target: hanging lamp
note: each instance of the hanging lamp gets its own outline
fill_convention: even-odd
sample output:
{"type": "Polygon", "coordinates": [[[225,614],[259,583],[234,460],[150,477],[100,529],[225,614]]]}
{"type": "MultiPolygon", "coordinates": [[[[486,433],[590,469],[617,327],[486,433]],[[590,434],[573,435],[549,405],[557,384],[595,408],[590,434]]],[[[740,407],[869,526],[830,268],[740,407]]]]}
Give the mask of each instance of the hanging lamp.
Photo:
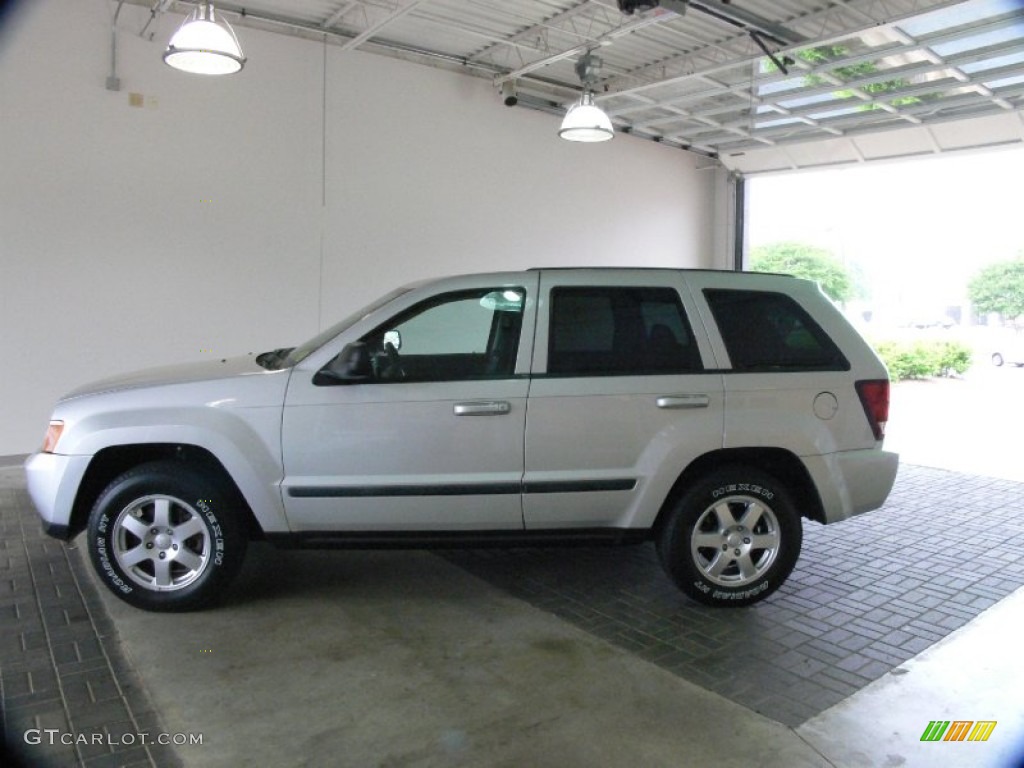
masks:
{"type": "Polygon", "coordinates": [[[592,93],[586,90],[581,99],[569,108],[559,130],[559,136],[567,140],[581,142],[598,142],[610,139],[614,136],[614,131],[611,121],[604,111],[594,103],[592,93]]]}
{"type": "Polygon", "coordinates": [[[589,52],[578,60],[575,69],[584,86],[583,93],[579,101],[569,107],[558,132],[560,137],[566,140],[580,142],[599,142],[611,139],[614,135],[614,129],[609,117],[594,101],[593,93],[602,63],[598,57],[589,52]]]}
{"type": "Polygon", "coordinates": [[[213,5],[204,0],[189,15],[171,38],[162,59],[170,66],[189,73],[209,75],[231,74],[241,70],[246,61],[235,33],[226,21],[216,18],[213,5]]]}

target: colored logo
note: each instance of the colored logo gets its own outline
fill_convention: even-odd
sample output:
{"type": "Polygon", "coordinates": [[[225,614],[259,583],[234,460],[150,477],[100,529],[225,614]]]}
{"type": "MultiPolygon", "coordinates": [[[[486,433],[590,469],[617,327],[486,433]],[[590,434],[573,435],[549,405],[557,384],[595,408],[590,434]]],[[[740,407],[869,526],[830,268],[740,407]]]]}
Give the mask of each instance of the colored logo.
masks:
{"type": "Polygon", "coordinates": [[[919,741],[987,741],[997,725],[997,721],[930,721],[919,741]]]}

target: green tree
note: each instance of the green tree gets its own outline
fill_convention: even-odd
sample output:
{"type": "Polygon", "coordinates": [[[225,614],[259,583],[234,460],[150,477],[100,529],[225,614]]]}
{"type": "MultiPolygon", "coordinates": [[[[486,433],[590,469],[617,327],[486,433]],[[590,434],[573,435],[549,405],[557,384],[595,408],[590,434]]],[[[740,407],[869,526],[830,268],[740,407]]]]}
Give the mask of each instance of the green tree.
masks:
{"type": "Polygon", "coordinates": [[[835,301],[845,302],[854,296],[853,281],[849,270],[825,249],[797,242],[778,242],[753,248],[751,252],[750,268],[755,271],[784,273],[815,281],[821,285],[823,291],[835,301]]]}
{"type": "Polygon", "coordinates": [[[968,283],[968,296],[977,311],[984,314],[999,313],[1005,319],[1013,321],[1024,314],[1024,251],[1015,260],[993,264],[982,269],[968,283]]]}
{"type": "MultiPolygon", "coordinates": [[[[826,65],[835,60],[840,60],[849,55],[849,50],[845,46],[831,45],[806,49],[796,54],[802,59],[815,66],[826,65]]],[[[869,77],[880,71],[876,62],[863,61],[855,64],[839,65],[830,70],[830,74],[843,83],[869,77]]],[[[858,85],[860,91],[875,96],[886,93],[898,91],[911,85],[905,78],[897,78],[858,85]]],[[[895,106],[919,104],[924,99],[911,96],[896,96],[886,102],[895,106]]],[[[822,85],[828,81],[818,73],[805,76],[805,84],[811,87],[822,85]]],[[[854,97],[853,89],[840,89],[833,94],[837,97],[849,99],[854,97]]],[[[879,108],[876,103],[861,103],[858,108],[864,110],[879,108]]]]}
{"type": "MultiPolygon", "coordinates": [[[[819,70],[804,76],[804,84],[809,88],[834,84],[837,88],[832,95],[838,99],[856,99],[856,109],[866,111],[880,108],[880,101],[868,102],[860,101],[852,88],[842,88],[843,84],[869,78],[884,71],[876,61],[861,61],[850,64],[839,63],[850,55],[850,48],[840,45],[824,45],[797,51],[794,55],[819,70]],[[820,72],[827,72],[831,79],[820,72]]],[[[857,90],[870,95],[883,102],[896,107],[920,104],[938,97],[938,94],[930,93],[917,96],[895,95],[888,99],[883,98],[882,94],[895,93],[912,86],[911,82],[901,77],[865,83],[856,86],[857,90]]],[[[768,59],[764,59],[763,71],[775,71],[778,67],[768,59]]]]}

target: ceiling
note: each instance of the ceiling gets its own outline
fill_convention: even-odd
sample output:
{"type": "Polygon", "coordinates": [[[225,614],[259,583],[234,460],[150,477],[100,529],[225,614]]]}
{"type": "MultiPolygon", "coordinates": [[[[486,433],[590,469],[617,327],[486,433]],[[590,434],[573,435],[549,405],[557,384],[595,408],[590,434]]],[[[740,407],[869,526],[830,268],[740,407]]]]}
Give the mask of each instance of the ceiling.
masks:
{"type": "MultiPolygon", "coordinates": [[[[239,29],[251,27],[327,41],[343,47],[399,57],[492,80],[497,90],[507,80],[515,85],[519,106],[561,114],[582,92],[575,62],[591,50],[603,61],[596,84],[596,101],[611,117],[617,130],[719,159],[733,170],[765,170],[871,159],[878,134],[906,128],[903,150],[885,150],[890,155],[945,150],[942,126],[975,120],[974,144],[1024,142],[1024,4],[1021,0],[688,0],[662,0],[660,6],[623,14],[616,0],[216,0],[213,5],[239,29]],[[834,148],[824,153],[798,150],[809,144],[834,148]]],[[[152,9],[155,15],[187,12],[195,3],[176,0],[122,0],[152,9]]]]}

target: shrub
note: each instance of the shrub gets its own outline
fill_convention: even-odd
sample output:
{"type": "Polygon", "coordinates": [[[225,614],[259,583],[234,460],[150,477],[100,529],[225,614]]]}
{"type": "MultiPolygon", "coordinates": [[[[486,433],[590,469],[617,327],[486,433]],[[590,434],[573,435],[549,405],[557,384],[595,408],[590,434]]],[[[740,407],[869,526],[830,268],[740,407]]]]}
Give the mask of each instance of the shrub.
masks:
{"type": "Polygon", "coordinates": [[[873,346],[887,367],[892,381],[899,381],[905,379],[921,379],[936,376],[946,376],[961,375],[967,371],[971,364],[972,352],[968,346],[960,342],[932,340],[900,341],[887,340],[878,342],[873,346]]]}
{"type": "Polygon", "coordinates": [[[972,357],[972,350],[966,345],[961,342],[947,341],[939,343],[938,357],[939,367],[939,375],[945,376],[962,375],[970,368],[972,357]]]}

